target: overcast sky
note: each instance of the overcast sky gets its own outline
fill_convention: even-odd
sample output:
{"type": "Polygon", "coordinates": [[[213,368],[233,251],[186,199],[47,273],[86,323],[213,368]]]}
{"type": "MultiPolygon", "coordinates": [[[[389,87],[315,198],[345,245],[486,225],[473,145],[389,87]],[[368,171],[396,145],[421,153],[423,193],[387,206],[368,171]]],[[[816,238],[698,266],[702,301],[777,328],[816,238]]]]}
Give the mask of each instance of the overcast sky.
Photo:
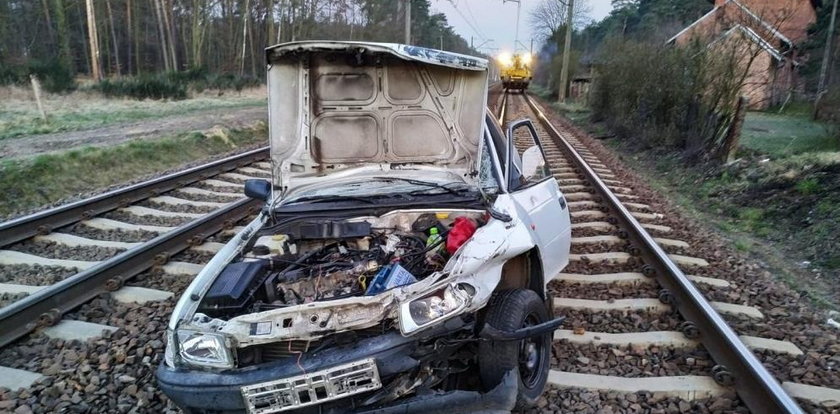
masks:
{"type": "MultiPolygon", "coordinates": [[[[515,27],[517,4],[500,0],[432,0],[432,8],[445,14],[450,24],[455,28],[458,33],[469,41],[472,35],[476,48],[484,42],[484,47],[495,48],[502,50],[512,51],[515,37],[515,27]],[[493,40],[485,43],[489,39],[493,40]]],[[[532,36],[529,26],[530,10],[543,1],[557,1],[555,0],[522,0],[519,35],[519,41],[527,47],[532,36]]],[[[587,0],[591,10],[590,18],[597,21],[602,19],[608,15],[611,9],[611,0],[587,0]]],[[[487,48],[484,52],[491,53],[487,48]]]]}

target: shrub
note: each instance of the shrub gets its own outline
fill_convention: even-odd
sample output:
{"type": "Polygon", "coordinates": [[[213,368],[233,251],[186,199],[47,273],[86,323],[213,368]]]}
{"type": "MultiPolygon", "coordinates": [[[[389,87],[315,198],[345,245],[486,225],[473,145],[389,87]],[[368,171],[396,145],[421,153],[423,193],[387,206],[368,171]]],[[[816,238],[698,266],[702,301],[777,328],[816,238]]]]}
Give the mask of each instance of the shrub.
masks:
{"type": "Polygon", "coordinates": [[[53,60],[44,62],[35,61],[31,63],[29,72],[36,75],[41,81],[44,88],[50,92],[57,93],[70,91],[75,89],[76,85],[72,71],[57,60],[53,60]]]}
{"type": "Polygon", "coordinates": [[[166,75],[141,75],[136,77],[117,79],[112,80],[108,79],[103,80],[93,87],[107,97],[130,97],[136,99],[185,99],[187,96],[187,88],[185,83],[174,81],[166,75]]]}
{"type": "Polygon", "coordinates": [[[715,157],[724,150],[724,138],[734,118],[737,100],[742,88],[744,70],[751,64],[741,49],[724,44],[713,50],[699,43],[681,47],[622,40],[611,40],[605,46],[598,59],[596,77],[590,98],[593,120],[603,121],[618,134],[646,146],[676,148],[693,157],[715,157]]]}
{"type": "Polygon", "coordinates": [[[209,73],[205,67],[199,67],[180,72],[173,72],[150,75],[143,75],[111,80],[104,80],[95,85],[94,89],[109,97],[128,97],[136,99],[185,99],[189,88],[200,92],[207,89],[230,90],[241,91],[244,87],[260,85],[260,81],[256,78],[239,76],[230,74],[223,74],[209,73]]]}
{"type": "Polygon", "coordinates": [[[56,59],[52,59],[47,61],[33,60],[23,65],[6,65],[0,66],[0,85],[7,85],[14,84],[22,86],[30,85],[29,75],[32,74],[36,75],[45,90],[54,93],[60,93],[74,90],[76,86],[73,72],[56,59]]]}
{"type": "Polygon", "coordinates": [[[804,195],[808,195],[818,193],[821,189],[819,182],[813,178],[809,178],[801,181],[797,182],[796,187],[795,185],[797,191],[804,195]]]}
{"type": "Polygon", "coordinates": [[[211,74],[204,79],[201,83],[197,82],[194,87],[199,91],[205,89],[230,90],[240,91],[246,87],[259,85],[260,81],[255,78],[234,75],[232,74],[211,74]]]}

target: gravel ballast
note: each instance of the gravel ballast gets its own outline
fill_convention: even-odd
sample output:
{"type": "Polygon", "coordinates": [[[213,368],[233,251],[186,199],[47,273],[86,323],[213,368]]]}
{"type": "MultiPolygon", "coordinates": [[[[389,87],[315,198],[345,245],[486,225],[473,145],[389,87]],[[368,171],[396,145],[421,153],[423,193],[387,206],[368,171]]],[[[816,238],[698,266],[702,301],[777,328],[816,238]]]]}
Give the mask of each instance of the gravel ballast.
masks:
{"type": "Polygon", "coordinates": [[[69,260],[92,261],[100,261],[109,259],[124,251],[124,249],[96,246],[77,246],[73,247],[50,241],[39,241],[27,240],[4,248],[7,249],[17,251],[42,257],[69,260]]]}
{"type": "Polygon", "coordinates": [[[21,265],[6,265],[0,266],[0,283],[10,283],[34,286],[47,286],[55,283],[79,272],[71,269],[61,267],[19,264],[21,265]]]}
{"type": "Polygon", "coordinates": [[[167,217],[148,215],[136,215],[123,211],[112,211],[102,216],[102,217],[131,224],[146,225],[169,227],[176,227],[193,220],[193,218],[187,217],[167,217]]]}
{"type": "Polygon", "coordinates": [[[628,378],[691,375],[712,376],[711,368],[715,365],[703,349],[678,349],[667,347],[652,346],[648,347],[621,347],[606,345],[582,344],[574,344],[566,340],[554,341],[553,347],[552,368],[563,371],[576,373],[628,377],[628,378]]]}
{"type": "Polygon", "coordinates": [[[550,385],[534,408],[518,411],[517,414],[534,414],[541,413],[564,414],[568,413],[597,414],[642,413],[655,414],[697,413],[704,414],[717,414],[750,413],[741,401],[733,394],[712,399],[692,401],[686,401],[679,398],[659,396],[649,392],[627,393],[593,391],[577,389],[560,389],[550,385]]]}
{"type": "Polygon", "coordinates": [[[152,239],[160,235],[155,232],[143,231],[103,230],[95,228],[80,223],[75,225],[62,229],[63,232],[81,237],[98,240],[118,241],[127,242],[144,242],[152,239]]]}
{"type": "MultiPolygon", "coordinates": [[[[664,233],[649,231],[653,236],[686,241],[691,249],[665,249],[670,253],[682,254],[705,259],[710,263],[708,267],[689,267],[682,269],[689,274],[727,280],[732,284],[729,288],[720,288],[702,284],[696,286],[712,300],[756,307],[764,314],[765,318],[760,320],[729,315],[722,315],[738,334],[790,341],[807,354],[797,357],[765,351],[755,352],[759,359],[778,377],[820,386],[840,388],[836,378],[836,356],[840,354],[840,347],[833,345],[838,343],[839,330],[828,325],[826,312],[815,307],[807,296],[790,288],[776,276],[769,266],[736,250],[730,242],[707,223],[702,223],[686,217],[691,217],[647,184],[646,180],[627,168],[622,161],[622,156],[604,147],[602,142],[591,138],[568,121],[550,111],[546,114],[563,133],[582,142],[598,158],[613,171],[623,186],[632,187],[639,198],[630,201],[649,205],[651,211],[665,215],[655,223],[670,227],[672,231],[664,233]]],[[[812,413],[832,412],[832,410],[804,403],[803,408],[812,413]]]]}

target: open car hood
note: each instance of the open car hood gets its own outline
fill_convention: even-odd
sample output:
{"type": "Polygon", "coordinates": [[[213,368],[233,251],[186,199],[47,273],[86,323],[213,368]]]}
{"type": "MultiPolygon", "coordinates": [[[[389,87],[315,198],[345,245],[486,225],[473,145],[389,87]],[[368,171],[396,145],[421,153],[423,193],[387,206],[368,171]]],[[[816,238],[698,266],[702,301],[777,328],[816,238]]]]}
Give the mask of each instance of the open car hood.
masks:
{"type": "Polygon", "coordinates": [[[406,45],[356,42],[307,41],[282,44],[267,48],[269,100],[269,123],[274,187],[281,192],[325,180],[350,169],[361,167],[379,167],[384,172],[397,168],[436,167],[458,174],[468,182],[474,182],[487,93],[487,61],[480,58],[406,45]]]}

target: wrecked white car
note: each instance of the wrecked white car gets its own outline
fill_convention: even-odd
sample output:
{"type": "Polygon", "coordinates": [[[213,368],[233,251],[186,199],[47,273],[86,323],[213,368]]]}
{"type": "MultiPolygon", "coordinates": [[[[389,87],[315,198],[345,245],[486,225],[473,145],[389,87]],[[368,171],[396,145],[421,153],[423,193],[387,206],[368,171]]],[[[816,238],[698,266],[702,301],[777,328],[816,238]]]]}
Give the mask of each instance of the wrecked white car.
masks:
{"type": "Polygon", "coordinates": [[[545,387],[549,368],[551,335],[563,318],[553,319],[545,284],[568,263],[571,229],[567,205],[548,166],[531,122],[515,122],[505,134],[486,108],[488,70],[484,59],[410,46],[351,42],[297,42],[267,49],[271,152],[274,181],[250,180],[245,187],[246,195],[266,201],[262,213],[224,247],[194,280],[176,306],[168,327],[166,359],[157,372],[159,386],[183,411],[201,413],[250,412],[376,413],[502,411],[535,403],[545,387]]]}

